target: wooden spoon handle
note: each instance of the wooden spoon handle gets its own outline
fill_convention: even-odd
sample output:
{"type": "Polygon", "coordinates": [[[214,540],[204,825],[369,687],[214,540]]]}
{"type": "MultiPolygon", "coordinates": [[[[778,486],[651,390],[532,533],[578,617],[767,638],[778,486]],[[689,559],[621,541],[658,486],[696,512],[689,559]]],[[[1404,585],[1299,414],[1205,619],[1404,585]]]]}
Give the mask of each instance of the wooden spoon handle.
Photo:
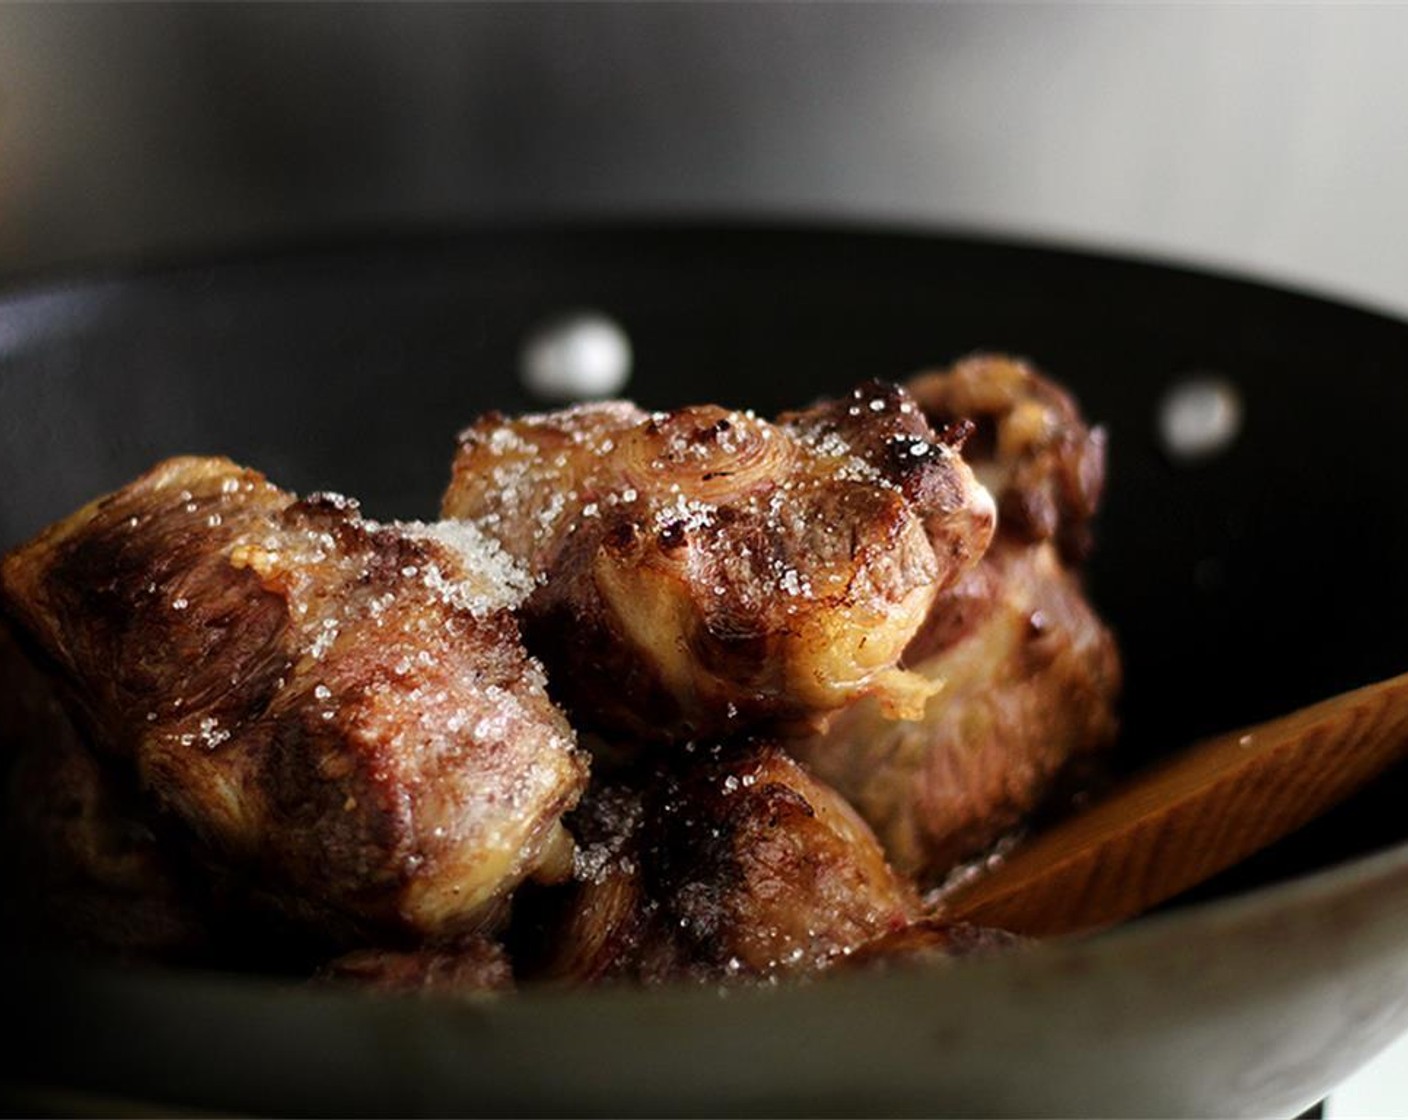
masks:
{"type": "Polygon", "coordinates": [[[941,902],[941,916],[1035,936],[1047,936],[1100,928],[1132,917],[1216,874],[1314,819],[1408,754],[1408,678],[1407,674],[1333,698],[1269,722],[1206,740],[1139,775],[1105,799],[1038,836],[984,876],[953,889],[941,902]]]}

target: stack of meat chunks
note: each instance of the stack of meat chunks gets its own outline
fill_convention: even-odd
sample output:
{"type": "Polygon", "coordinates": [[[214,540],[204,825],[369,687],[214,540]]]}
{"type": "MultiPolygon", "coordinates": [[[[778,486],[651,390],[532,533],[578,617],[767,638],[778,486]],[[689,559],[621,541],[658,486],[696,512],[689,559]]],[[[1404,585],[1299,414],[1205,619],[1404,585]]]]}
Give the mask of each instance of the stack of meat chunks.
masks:
{"type": "Polygon", "coordinates": [[[0,730],[12,762],[6,824],[11,931],[129,958],[274,969],[403,989],[479,994],[526,983],[752,983],[1007,945],[1012,938],[943,921],[942,885],[1019,829],[1113,739],[1120,672],[1116,644],[1083,595],[1080,571],[1103,481],[1104,445],[1060,388],[1017,359],[980,355],[898,386],[876,382],[773,421],[707,404],[651,414],[619,401],[515,418],[486,414],[462,434],[438,522],[374,523],[338,494],[296,498],[253,471],[216,457],[171,459],[11,551],[0,565],[0,730]]]}

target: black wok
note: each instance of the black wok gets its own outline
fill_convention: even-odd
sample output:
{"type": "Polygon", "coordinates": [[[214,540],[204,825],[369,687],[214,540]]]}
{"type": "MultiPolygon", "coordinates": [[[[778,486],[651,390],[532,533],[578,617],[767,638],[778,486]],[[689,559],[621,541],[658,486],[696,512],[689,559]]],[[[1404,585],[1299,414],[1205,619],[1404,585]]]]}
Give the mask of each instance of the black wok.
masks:
{"type": "MultiPolygon", "coordinates": [[[[481,409],[537,407],[516,379],[517,349],[533,326],[573,308],[598,308],[624,325],[636,353],[630,394],[647,406],[710,400],[772,412],[873,376],[897,378],[981,347],[1027,354],[1072,388],[1110,435],[1110,482],[1090,586],[1123,642],[1127,673],[1121,765],[1132,767],[1205,733],[1256,720],[1408,668],[1408,453],[1408,326],[1373,314],[1239,280],[1132,262],[991,242],[849,230],[682,227],[479,233],[84,277],[18,288],[0,300],[0,549],[176,451],[227,453],[297,490],[332,488],[359,495],[374,516],[432,516],[457,429],[481,409]],[[1206,372],[1226,378],[1242,396],[1244,425],[1224,453],[1186,463],[1160,447],[1155,411],[1169,386],[1206,372]]],[[[1161,913],[1109,934],[907,976],[855,977],[724,997],[700,991],[525,994],[485,1006],[302,989],[280,980],[188,972],[121,972],[90,962],[28,957],[8,962],[10,1084],[30,1108],[143,1107],[286,1114],[478,1113],[1295,1114],[1408,1027],[1408,776],[1399,771],[1324,820],[1161,913]]]]}

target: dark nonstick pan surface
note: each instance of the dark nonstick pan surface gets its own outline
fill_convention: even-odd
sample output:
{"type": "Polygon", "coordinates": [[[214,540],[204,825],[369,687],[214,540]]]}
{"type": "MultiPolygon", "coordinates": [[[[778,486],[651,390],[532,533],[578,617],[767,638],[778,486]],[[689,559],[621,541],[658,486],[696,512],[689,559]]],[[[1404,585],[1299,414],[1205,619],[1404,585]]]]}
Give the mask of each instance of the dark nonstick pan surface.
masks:
{"type": "MultiPolygon", "coordinates": [[[[647,407],[710,401],[772,413],[873,377],[898,379],[980,348],[1025,354],[1069,387],[1110,435],[1109,483],[1090,588],[1122,640],[1127,675],[1121,766],[1134,767],[1203,733],[1241,725],[1408,668],[1408,326],[1374,314],[1240,280],[1063,251],[912,234],[701,226],[461,234],[95,276],[16,289],[0,300],[0,549],[175,452],[224,453],[299,491],[329,488],[357,495],[375,517],[433,517],[457,430],[482,410],[541,408],[517,380],[518,351],[529,331],[564,312],[595,308],[624,326],[636,356],[628,393],[647,407]],[[1241,395],[1242,430],[1225,452],[1194,461],[1170,459],[1158,442],[1157,408],[1172,385],[1214,374],[1241,395]]],[[[528,995],[484,1006],[299,990],[274,980],[189,973],[117,973],[82,961],[11,961],[10,986],[28,1032],[7,1059],[28,1100],[117,1100],[254,1113],[576,1112],[1291,1113],[1314,1100],[1408,1023],[1408,777],[1396,772],[1353,803],[1163,914],[1109,935],[907,977],[861,977],[721,999],[707,992],[528,995]]]]}

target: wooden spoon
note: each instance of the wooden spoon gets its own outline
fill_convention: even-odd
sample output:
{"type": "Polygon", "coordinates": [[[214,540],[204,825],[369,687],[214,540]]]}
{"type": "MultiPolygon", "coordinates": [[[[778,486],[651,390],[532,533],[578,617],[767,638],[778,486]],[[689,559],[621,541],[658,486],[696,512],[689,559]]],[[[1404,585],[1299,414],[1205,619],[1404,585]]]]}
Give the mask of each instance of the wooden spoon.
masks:
{"type": "Polygon", "coordinates": [[[948,892],[940,902],[940,916],[1038,937],[1098,929],[1130,918],[1203,881],[1297,829],[1341,801],[1408,754],[1408,678],[1406,674],[1331,699],[1262,724],[1206,740],[1139,775],[1107,797],[1034,838],[991,871],[948,892]]]}

